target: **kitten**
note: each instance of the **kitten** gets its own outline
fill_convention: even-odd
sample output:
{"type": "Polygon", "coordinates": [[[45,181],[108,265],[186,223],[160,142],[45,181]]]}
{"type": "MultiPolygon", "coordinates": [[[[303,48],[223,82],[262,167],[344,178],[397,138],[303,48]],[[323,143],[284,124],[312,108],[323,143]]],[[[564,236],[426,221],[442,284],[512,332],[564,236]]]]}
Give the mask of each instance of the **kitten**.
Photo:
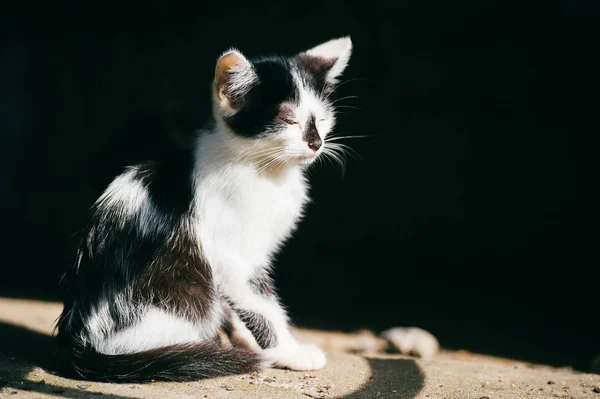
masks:
{"type": "Polygon", "coordinates": [[[111,183],[94,205],[73,268],[64,277],[66,298],[63,312],[58,321],[59,364],[62,372],[89,379],[109,381],[190,380],[255,371],[267,366],[304,370],[319,369],[327,363],[324,353],[315,345],[298,343],[289,332],[287,318],[273,289],[269,273],[272,257],[296,227],[308,198],[304,169],[323,153],[326,137],[335,123],[334,107],[329,97],[348,62],[353,46],[348,37],[329,41],[292,57],[272,57],[249,60],[236,50],[227,51],[217,61],[213,86],[213,123],[199,133],[195,147],[164,160],[144,163],[129,167],[111,183]],[[244,341],[246,347],[220,345],[217,332],[224,324],[229,328],[234,342],[244,341]]]}

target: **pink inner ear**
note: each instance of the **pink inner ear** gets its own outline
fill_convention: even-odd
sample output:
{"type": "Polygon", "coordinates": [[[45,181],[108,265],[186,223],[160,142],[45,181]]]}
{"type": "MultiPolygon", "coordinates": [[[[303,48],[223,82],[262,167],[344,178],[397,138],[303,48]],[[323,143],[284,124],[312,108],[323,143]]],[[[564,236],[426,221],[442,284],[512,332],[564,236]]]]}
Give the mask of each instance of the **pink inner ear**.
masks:
{"type": "Polygon", "coordinates": [[[315,56],[304,53],[297,56],[297,60],[305,66],[312,71],[316,73],[321,73],[325,72],[330,69],[334,64],[336,60],[334,59],[327,59],[319,56],[315,56]]]}

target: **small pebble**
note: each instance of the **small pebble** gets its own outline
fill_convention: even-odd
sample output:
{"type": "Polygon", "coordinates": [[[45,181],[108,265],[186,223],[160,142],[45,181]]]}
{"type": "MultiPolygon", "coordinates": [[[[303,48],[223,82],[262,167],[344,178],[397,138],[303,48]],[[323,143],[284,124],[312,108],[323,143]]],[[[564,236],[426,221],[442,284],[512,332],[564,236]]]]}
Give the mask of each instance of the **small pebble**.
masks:
{"type": "Polygon", "coordinates": [[[80,384],[76,386],[81,389],[86,389],[90,387],[90,385],[86,384],[80,384]]]}
{"type": "Polygon", "coordinates": [[[596,386],[592,388],[593,392],[598,393],[600,393],[600,387],[596,386]]]}
{"type": "Polygon", "coordinates": [[[480,397],[479,399],[491,399],[487,396],[482,396],[484,397],[480,397]]]}
{"type": "Polygon", "coordinates": [[[207,394],[205,394],[204,397],[207,398],[210,396],[207,394]]]}
{"type": "Polygon", "coordinates": [[[263,380],[268,383],[274,382],[274,379],[270,377],[268,377],[263,380]]]}
{"type": "Polygon", "coordinates": [[[233,391],[233,388],[229,387],[224,388],[227,390],[225,391],[233,391]]]}
{"type": "Polygon", "coordinates": [[[548,385],[552,385],[556,383],[555,382],[551,380],[547,382],[548,385]]]}

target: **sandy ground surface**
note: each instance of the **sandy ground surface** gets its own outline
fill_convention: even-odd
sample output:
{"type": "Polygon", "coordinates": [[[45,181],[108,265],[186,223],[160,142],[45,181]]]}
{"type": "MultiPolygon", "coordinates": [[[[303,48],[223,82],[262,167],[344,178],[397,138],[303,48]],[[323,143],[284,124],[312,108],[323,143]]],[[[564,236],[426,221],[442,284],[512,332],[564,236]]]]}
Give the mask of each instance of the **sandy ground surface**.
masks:
{"type": "Polygon", "coordinates": [[[600,375],[578,373],[568,369],[559,369],[462,352],[443,351],[431,360],[424,360],[398,355],[377,355],[361,356],[345,353],[349,349],[362,346],[368,333],[346,334],[296,329],[295,333],[301,340],[316,342],[328,351],[328,364],[324,369],[311,372],[298,372],[270,369],[255,375],[244,375],[186,383],[120,384],[97,383],[66,379],[53,374],[50,354],[52,342],[52,326],[61,309],[61,304],[54,303],[0,298],[0,396],[15,398],[81,398],[96,397],[119,398],[337,398],[389,398],[490,399],[533,398],[600,399],[600,375]]]}

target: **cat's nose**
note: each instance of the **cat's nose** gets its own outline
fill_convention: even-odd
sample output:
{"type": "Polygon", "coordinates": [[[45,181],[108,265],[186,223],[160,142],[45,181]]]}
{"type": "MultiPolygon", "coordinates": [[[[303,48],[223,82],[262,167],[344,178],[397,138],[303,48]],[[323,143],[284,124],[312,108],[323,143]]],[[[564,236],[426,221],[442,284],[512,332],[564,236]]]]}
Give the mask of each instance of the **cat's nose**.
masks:
{"type": "Polygon", "coordinates": [[[322,145],[322,141],[320,137],[315,137],[315,138],[309,141],[308,144],[309,148],[316,152],[322,145]]]}

